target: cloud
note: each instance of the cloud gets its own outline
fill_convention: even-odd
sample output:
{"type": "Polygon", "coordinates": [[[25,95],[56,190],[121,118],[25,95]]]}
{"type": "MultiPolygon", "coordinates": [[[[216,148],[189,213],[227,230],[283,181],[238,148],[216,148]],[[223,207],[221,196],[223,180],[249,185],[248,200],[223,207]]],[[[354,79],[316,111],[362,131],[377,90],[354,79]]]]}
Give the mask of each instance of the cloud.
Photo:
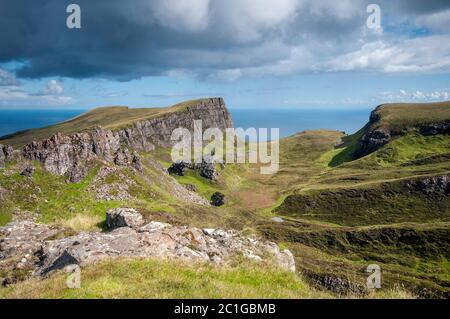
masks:
{"type": "Polygon", "coordinates": [[[81,8],[82,28],[78,30],[68,30],[65,25],[67,4],[58,0],[48,0],[44,6],[36,1],[17,0],[0,2],[0,12],[8,19],[0,19],[0,40],[2,44],[0,63],[21,62],[15,71],[17,78],[69,77],[74,78],[105,78],[123,81],[154,75],[185,76],[228,81],[246,77],[270,75],[281,76],[304,72],[336,72],[350,70],[377,72],[447,72],[450,51],[449,42],[450,31],[448,27],[449,1],[394,1],[383,0],[377,1],[382,11],[383,32],[372,32],[366,25],[368,0],[316,1],[300,0],[138,0],[133,1],[111,0],[107,3],[84,0],[77,1],[81,8]],[[416,37],[413,33],[421,27],[431,31],[424,36],[416,37]]]}
{"type": "Polygon", "coordinates": [[[1,81],[5,85],[0,85],[0,99],[4,105],[15,105],[20,104],[28,106],[35,104],[39,104],[64,105],[73,103],[74,99],[71,97],[62,95],[64,88],[61,83],[56,80],[50,80],[42,89],[37,92],[28,92],[23,89],[18,81],[13,76],[11,81],[11,75],[0,68],[0,76],[4,74],[8,74],[7,79],[10,79],[7,81],[1,81]]]}
{"type": "Polygon", "coordinates": [[[15,86],[19,83],[14,75],[2,69],[0,69],[0,87],[3,86],[15,86]]]}
{"type": "Polygon", "coordinates": [[[392,42],[381,40],[364,44],[361,48],[353,52],[339,56],[324,64],[321,68],[333,71],[368,70],[377,71],[382,71],[387,73],[412,72],[426,73],[429,72],[450,72],[450,35],[440,35],[424,38],[408,39],[392,42]]]}
{"type": "Polygon", "coordinates": [[[445,101],[449,99],[449,90],[445,89],[426,91],[422,89],[418,89],[410,90],[401,89],[393,92],[389,91],[379,93],[374,100],[378,102],[381,101],[384,103],[393,102],[426,102],[445,101]]]}
{"type": "Polygon", "coordinates": [[[56,80],[50,80],[46,85],[43,91],[46,95],[55,95],[62,94],[64,90],[64,89],[63,85],[56,80]]]}

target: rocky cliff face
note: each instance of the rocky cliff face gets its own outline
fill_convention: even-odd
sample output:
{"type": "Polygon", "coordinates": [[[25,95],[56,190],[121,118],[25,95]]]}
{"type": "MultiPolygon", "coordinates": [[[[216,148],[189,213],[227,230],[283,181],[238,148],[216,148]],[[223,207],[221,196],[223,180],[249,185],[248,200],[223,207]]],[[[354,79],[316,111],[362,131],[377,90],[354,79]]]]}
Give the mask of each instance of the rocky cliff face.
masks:
{"type": "Polygon", "coordinates": [[[155,146],[169,147],[173,144],[170,139],[173,130],[179,127],[186,128],[193,132],[195,120],[202,120],[202,125],[204,130],[211,128],[218,128],[222,130],[233,127],[231,115],[228,111],[222,98],[203,99],[195,105],[187,107],[184,111],[173,113],[156,118],[143,121],[139,121],[131,128],[118,131],[121,143],[142,151],[149,151],[153,150],[155,146]]]}
{"type": "Polygon", "coordinates": [[[369,122],[364,129],[365,133],[358,142],[357,147],[354,153],[354,158],[359,158],[369,154],[377,150],[388,143],[396,137],[403,135],[407,132],[413,130],[417,130],[420,134],[428,136],[442,134],[450,134],[450,123],[449,121],[438,123],[429,123],[413,125],[404,127],[401,131],[396,131],[384,126],[380,125],[381,118],[380,111],[382,106],[378,106],[371,114],[369,122]]]}
{"type": "Polygon", "coordinates": [[[140,162],[135,155],[130,156],[127,147],[142,151],[152,151],[156,146],[167,147],[172,146],[171,137],[172,131],[180,126],[193,131],[194,120],[202,120],[203,130],[216,127],[222,130],[233,126],[231,117],[222,98],[200,100],[196,105],[187,107],[184,111],[171,113],[152,119],[136,122],[132,127],[114,131],[96,128],[89,132],[84,132],[69,136],[57,134],[49,139],[41,141],[35,141],[23,147],[23,154],[27,159],[40,161],[48,171],[58,175],[68,174],[75,181],[80,179],[80,166],[83,161],[87,161],[96,157],[100,157],[117,165],[135,165],[140,162]]]}

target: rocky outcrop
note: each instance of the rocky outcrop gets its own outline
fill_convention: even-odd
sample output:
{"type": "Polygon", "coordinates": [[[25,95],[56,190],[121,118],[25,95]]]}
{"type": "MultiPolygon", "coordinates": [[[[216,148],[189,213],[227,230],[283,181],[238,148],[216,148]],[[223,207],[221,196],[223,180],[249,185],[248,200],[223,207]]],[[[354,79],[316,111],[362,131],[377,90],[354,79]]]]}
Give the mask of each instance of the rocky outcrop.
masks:
{"type": "Polygon", "coordinates": [[[425,178],[410,180],[405,182],[405,186],[411,191],[415,192],[419,192],[426,195],[441,193],[445,195],[450,195],[450,176],[446,175],[442,175],[440,176],[434,176],[425,178]]]}
{"type": "Polygon", "coordinates": [[[215,165],[213,161],[203,159],[200,163],[192,163],[181,161],[173,163],[168,169],[169,174],[177,175],[180,176],[184,176],[187,169],[198,171],[199,175],[209,180],[214,181],[218,179],[219,173],[218,173],[215,165]]]}
{"type": "MultiPolygon", "coordinates": [[[[55,270],[61,269],[71,264],[86,265],[110,258],[117,257],[163,258],[191,261],[211,262],[219,265],[235,254],[241,254],[247,258],[259,261],[269,258],[282,268],[288,271],[295,271],[295,261],[289,250],[280,250],[277,245],[271,242],[261,241],[255,238],[242,237],[237,232],[214,229],[201,229],[190,227],[177,227],[167,224],[153,221],[142,226],[135,224],[133,228],[129,227],[120,227],[108,233],[93,233],[86,232],[62,239],[49,239],[57,232],[46,226],[28,222],[13,223],[1,228],[0,260],[14,256],[20,259],[25,255],[34,256],[38,259],[32,266],[34,275],[45,275],[55,270]]],[[[123,209],[116,217],[125,214],[123,209]]]]}
{"type": "Polygon", "coordinates": [[[431,123],[423,125],[420,128],[420,133],[426,136],[441,134],[450,134],[450,121],[446,121],[448,122],[436,123],[431,123]]]}
{"type": "Polygon", "coordinates": [[[118,209],[113,209],[107,212],[106,217],[106,224],[109,230],[113,230],[117,228],[124,227],[136,227],[141,226],[144,222],[142,215],[138,213],[135,209],[123,208],[116,208],[118,209]]]}
{"type": "Polygon", "coordinates": [[[218,207],[223,206],[225,203],[225,195],[219,192],[215,192],[211,197],[211,205],[218,207]]]}
{"type": "Polygon", "coordinates": [[[377,150],[399,136],[403,136],[409,132],[414,131],[426,136],[431,136],[441,134],[450,134],[450,122],[445,114],[448,103],[437,109],[431,109],[431,104],[429,112],[436,110],[443,112],[442,122],[434,122],[422,114],[427,112],[422,105],[410,105],[407,107],[411,108],[411,116],[419,110],[416,121],[412,118],[408,119],[396,118],[396,105],[380,105],[371,113],[369,122],[363,129],[363,133],[356,146],[354,157],[359,158],[369,154],[377,150]]]}
{"type": "MultiPolygon", "coordinates": [[[[202,120],[203,130],[215,127],[222,129],[232,127],[231,116],[225,106],[223,99],[219,98],[199,100],[197,104],[191,105],[180,111],[163,113],[157,117],[150,119],[136,122],[131,127],[115,131],[107,130],[98,127],[91,130],[68,136],[59,133],[46,140],[33,142],[23,147],[23,154],[26,159],[40,161],[48,171],[58,175],[68,174],[70,180],[78,181],[81,175],[78,170],[71,173],[71,169],[78,167],[79,163],[88,161],[98,157],[121,166],[131,165],[142,172],[143,168],[140,160],[136,155],[130,156],[128,148],[143,151],[151,151],[157,146],[168,147],[172,146],[171,135],[173,130],[179,127],[183,127],[193,131],[194,120],[202,120]]],[[[214,168],[202,162],[198,168],[201,174],[208,178],[214,178],[214,168]]],[[[0,153],[0,165],[4,164],[5,152],[0,153]]]]}
{"type": "Polygon", "coordinates": [[[58,233],[57,230],[46,225],[37,224],[30,221],[23,221],[19,222],[13,222],[3,227],[0,227],[0,260],[2,260],[15,256],[25,257],[27,255],[31,256],[38,250],[40,249],[43,242],[58,233]]]}
{"type": "Polygon", "coordinates": [[[378,129],[369,130],[368,133],[364,134],[358,143],[358,145],[354,155],[357,157],[361,157],[369,154],[377,150],[391,141],[392,137],[390,131],[384,128],[376,128],[378,129]]]}
{"type": "Polygon", "coordinates": [[[185,128],[193,132],[195,120],[202,120],[202,126],[203,130],[210,128],[217,128],[224,130],[233,126],[231,115],[228,111],[222,98],[211,98],[197,101],[197,103],[189,106],[182,110],[151,119],[136,122],[133,127],[118,131],[121,143],[134,149],[147,152],[153,150],[155,146],[168,147],[172,147],[171,135],[174,129],[181,127],[185,128]]]}
{"type": "Polygon", "coordinates": [[[4,168],[7,160],[9,160],[13,158],[13,155],[14,151],[12,147],[8,145],[4,145],[0,144],[0,168],[4,168]]]}
{"type": "Polygon", "coordinates": [[[106,131],[100,128],[94,128],[90,134],[85,132],[76,134],[71,136],[66,136],[59,133],[53,136],[49,139],[38,142],[33,142],[25,146],[23,150],[23,154],[27,159],[41,162],[49,172],[59,175],[64,175],[73,167],[77,165],[82,161],[87,161],[99,155],[107,160],[113,161],[114,156],[120,147],[118,135],[110,131],[106,131]]]}

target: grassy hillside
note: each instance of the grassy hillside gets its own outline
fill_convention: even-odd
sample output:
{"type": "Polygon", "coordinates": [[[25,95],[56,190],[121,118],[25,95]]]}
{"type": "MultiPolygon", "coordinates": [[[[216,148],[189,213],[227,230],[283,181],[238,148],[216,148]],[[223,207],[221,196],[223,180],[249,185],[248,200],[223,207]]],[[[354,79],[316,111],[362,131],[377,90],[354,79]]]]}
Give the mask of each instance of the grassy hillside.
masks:
{"type": "Polygon", "coordinates": [[[395,132],[400,132],[405,129],[417,126],[424,124],[450,121],[450,101],[434,103],[407,103],[387,104],[379,106],[374,112],[374,117],[378,119],[376,123],[374,123],[374,128],[383,127],[395,132]]]}
{"type": "MultiPolygon", "coordinates": [[[[409,190],[406,182],[450,174],[450,135],[423,136],[418,130],[409,130],[369,155],[355,160],[352,155],[359,140],[366,130],[366,126],[354,135],[346,136],[341,132],[321,130],[298,133],[280,141],[280,170],[275,175],[260,175],[260,165],[226,165],[224,169],[218,167],[219,177],[217,181],[209,181],[193,171],[173,178],[181,185],[195,185],[199,195],[208,198],[215,190],[224,193],[228,202],[220,208],[195,205],[174,196],[174,188],[160,167],[170,167],[170,150],[159,148],[153,152],[140,154],[145,168],[143,176],[124,166],[100,181],[115,191],[117,185],[127,184],[131,199],[97,200],[94,193],[101,185],[94,181],[102,167],[112,165],[99,161],[90,166],[90,173],[81,183],[73,185],[44,171],[40,164],[33,163],[37,170],[32,178],[21,177],[20,170],[25,163],[10,163],[0,173],[0,194],[3,204],[0,208],[0,224],[29,213],[39,221],[65,227],[68,233],[90,230],[102,231],[106,208],[120,206],[136,208],[146,219],[199,227],[235,229],[246,235],[255,235],[274,241],[294,252],[298,271],[297,277],[260,266],[241,264],[224,269],[150,261],[132,261],[110,262],[87,267],[83,272],[85,286],[77,292],[64,289],[64,275],[57,275],[45,280],[21,283],[0,291],[0,297],[54,297],[236,297],[260,298],[269,297],[294,298],[353,296],[365,297],[366,266],[372,263],[378,263],[383,268],[383,289],[375,296],[394,297],[448,297],[450,293],[450,267],[447,242],[450,217],[450,196],[436,192],[428,194],[409,190]],[[279,224],[271,219],[277,215],[285,221],[279,224]],[[410,293],[396,293],[400,286],[410,293]],[[128,276],[124,269],[131,269],[128,276]]],[[[410,106],[411,113],[405,103],[376,109],[382,114],[377,123],[402,130],[418,123],[442,122],[448,119],[448,103],[410,106]]],[[[76,132],[81,122],[87,127],[101,125],[112,128],[146,117],[158,116],[160,110],[129,110],[125,108],[95,110],[58,126],[66,133],[76,132]]],[[[50,134],[48,129],[36,130],[42,134],[50,134]]],[[[14,141],[31,137],[29,132],[14,141]]]]}
{"type": "Polygon", "coordinates": [[[34,139],[39,140],[46,139],[59,132],[65,134],[73,134],[85,130],[100,126],[106,129],[114,129],[126,127],[138,121],[150,119],[167,115],[176,112],[181,112],[190,106],[198,104],[201,100],[192,100],[177,104],[173,106],[165,108],[129,108],[125,106],[117,106],[96,108],[67,121],[52,126],[36,129],[32,129],[1,138],[0,143],[11,145],[15,147],[22,146],[30,142],[34,139]]]}

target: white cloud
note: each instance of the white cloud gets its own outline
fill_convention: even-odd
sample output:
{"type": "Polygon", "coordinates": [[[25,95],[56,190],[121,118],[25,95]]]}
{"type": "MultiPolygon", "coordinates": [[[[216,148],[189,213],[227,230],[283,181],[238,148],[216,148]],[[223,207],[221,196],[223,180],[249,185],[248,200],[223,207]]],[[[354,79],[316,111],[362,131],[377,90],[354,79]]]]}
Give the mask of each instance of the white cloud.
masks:
{"type": "Polygon", "coordinates": [[[229,69],[225,70],[221,70],[216,73],[210,75],[211,79],[229,82],[235,81],[242,77],[242,71],[239,69],[229,69]]]}
{"type": "Polygon", "coordinates": [[[24,90],[17,81],[10,83],[16,83],[11,85],[0,86],[0,99],[3,105],[14,105],[19,104],[29,106],[29,105],[38,104],[63,105],[70,104],[74,102],[73,98],[69,96],[62,96],[64,89],[61,83],[55,80],[50,80],[43,89],[36,93],[31,93],[24,90]]]}
{"type": "Polygon", "coordinates": [[[7,70],[0,69],[0,86],[14,86],[18,85],[18,82],[15,76],[9,72],[5,71],[7,70]]]}
{"type": "Polygon", "coordinates": [[[395,91],[393,92],[389,91],[385,92],[380,92],[374,99],[375,101],[380,102],[386,103],[391,102],[426,102],[441,101],[445,101],[449,99],[449,91],[446,89],[441,89],[428,91],[421,89],[417,89],[409,91],[404,89],[400,89],[399,91],[395,91]]]}
{"type": "Polygon", "coordinates": [[[148,3],[154,13],[154,15],[160,24],[172,29],[184,31],[195,32],[205,30],[208,25],[209,20],[208,16],[209,10],[209,0],[168,0],[156,1],[152,0],[148,3]]]}
{"type": "Polygon", "coordinates": [[[420,16],[416,19],[416,23],[420,26],[421,26],[429,28],[434,31],[439,32],[448,32],[450,29],[450,10],[445,10],[447,11],[443,11],[435,13],[422,16],[420,16]]]}
{"type": "Polygon", "coordinates": [[[342,55],[333,59],[322,66],[322,69],[333,71],[368,70],[373,71],[379,71],[389,73],[412,72],[416,73],[439,72],[450,72],[450,35],[440,35],[434,36],[402,40],[394,42],[385,41],[381,40],[369,43],[363,44],[361,48],[353,52],[342,55]]]}
{"type": "Polygon", "coordinates": [[[62,84],[56,80],[50,80],[46,85],[43,91],[46,95],[55,95],[62,94],[64,90],[64,88],[62,84]]]}

